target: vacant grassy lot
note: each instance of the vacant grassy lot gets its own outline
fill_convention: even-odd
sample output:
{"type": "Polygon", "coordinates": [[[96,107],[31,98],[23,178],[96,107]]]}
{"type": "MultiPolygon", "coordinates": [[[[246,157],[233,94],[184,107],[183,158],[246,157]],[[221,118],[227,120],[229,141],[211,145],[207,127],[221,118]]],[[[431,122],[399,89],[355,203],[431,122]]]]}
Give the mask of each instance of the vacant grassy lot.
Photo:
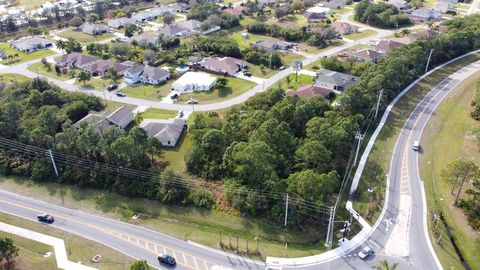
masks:
{"type": "MultiPolygon", "coordinates": [[[[69,75],[67,74],[57,73],[55,70],[55,66],[54,64],[50,64],[50,68],[47,68],[43,63],[40,62],[29,65],[27,69],[33,72],[37,72],[40,74],[53,78],[65,81],[65,80],[69,80],[71,79],[69,75]]],[[[79,71],[74,71],[77,72],[79,71]]]]}
{"type": "Polygon", "coordinates": [[[249,73],[250,71],[254,77],[267,78],[273,75],[279,71],[280,70],[269,69],[271,68],[265,67],[264,66],[263,72],[260,66],[249,64],[248,69],[249,73]]]}
{"type": "Polygon", "coordinates": [[[70,38],[70,37],[81,43],[88,43],[101,41],[106,39],[109,38],[113,37],[113,34],[109,33],[105,33],[101,35],[96,35],[96,36],[83,33],[84,32],[77,31],[72,28],[69,28],[65,30],[58,33],[57,35],[60,37],[66,38],[70,38]]]}
{"type": "MultiPolygon", "coordinates": [[[[83,82],[77,81],[73,84],[75,85],[86,88],[93,89],[100,91],[106,91],[106,89],[109,85],[113,84],[117,84],[120,82],[118,81],[114,81],[110,79],[106,78],[96,77],[92,77],[89,81],[83,82]]],[[[77,75],[78,73],[80,71],[77,71],[77,75]]]]}
{"type": "Polygon", "coordinates": [[[9,73],[4,73],[6,74],[0,74],[0,83],[11,84],[24,83],[22,82],[30,81],[30,78],[28,78],[22,75],[9,73]]]}
{"type": "Polygon", "coordinates": [[[137,84],[128,86],[120,90],[120,91],[124,93],[128,96],[150,100],[159,101],[170,93],[172,84],[176,81],[172,79],[158,85],[142,84],[137,84]]]}
{"type": "Polygon", "coordinates": [[[141,115],[143,118],[144,119],[165,119],[172,118],[176,117],[178,112],[177,111],[167,110],[162,109],[150,108],[151,109],[147,109],[145,112],[141,113],[141,115]]]}
{"type": "MultiPolygon", "coordinates": [[[[54,228],[49,226],[38,226],[38,223],[7,214],[0,213],[0,221],[16,226],[53,236],[64,240],[67,250],[67,255],[69,260],[77,262],[103,270],[119,270],[128,269],[133,259],[119,252],[105,246],[78,236],[54,228]],[[93,263],[89,260],[97,254],[102,255],[102,260],[98,263],[93,263]]],[[[55,254],[52,254],[50,258],[44,258],[40,255],[47,251],[52,251],[51,247],[27,239],[23,239],[19,237],[15,237],[15,242],[22,247],[21,254],[23,249],[29,257],[22,257],[21,261],[25,267],[19,269],[56,269],[56,263],[54,259],[55,254]]],[[[45,195],[48,196],[48,191],[45,189],[45,195]]],[[[0,236],[4,233],[0,231],[0,236]]]]}
{"type": "MultiPolygon", "coordinates": [[[[124,197],[111,193],[88,189],[81,189],[71,186],[64,186],[66,191],[64,198],[65,206],[71,208],[129,222],[133,221],[129,218],[135,213],[142,213],[144,218],[134,221],[138,225],[168,234],[181,239],[194,241],[212,247],[218,247],[219,231],[222,231],[223,242],[228,242],[230,235],[233,243],[238,235],[241,249],[245,249],[247,239],[251,248],[255,242],[255,237],[259,237],[259,249],[263,257],[267,255],[278,256],[285,256],[285,241],[289,242],[286,256],[292,257],[312,255],[324,251],[323,241],[325,232],[295,232],[276,227],[255,218],[243,217],[234,213],[230,214],[215,210],[205,210],[196,208],[171,205],[164,205],[154,201],[124,197]]],[[[60,205],[62,201],[59,192],[62,186],[51,183],[34,183],[23,179],[2,177],[0,181],[0,188],[60,205]]],[[[108,250],[99,250],[101,246],[89,241],[89,249],[80,246],[80,240],[85,241],[75,236],[67,235],[67,242],[68,246],[75,242],[75,247],[70,247],[72,260],[84,261],[83,256],[90,258],[95,254],[103,254],[105,259],[112,257],[111,261],[119,262],[121,259],[113,259],[113,255],[109,254],[108,250]]],[[[8,223],[12,223],[5,219],[0,215],[1,220],[8,223]]]]}
{"type": "Polygon", "coordinates": [[[186,103],[190,98],[194,98],[198,100],[201,104],[218,102],[232,98],[240,95],[253,88],[256,84],[250,81],[245,80],[233,77],[228,77],[228,83],[226,88],[221,90],[217,89],[212,90],[207,92],[202,91],[184,94],[180,95],[178,102],[181,103],[186,103]]]}
{"type": "MultiPolygon", "coordinates": [[[[442,68],[421,81],[398,101],[391,111],[386,123],[379,135],[371,152],[362,175],[358,189],[358,197],[354,204],[354,208],[372,224],[377,220],[383,205],[383,200],[385,185],[385,175],[389,169],[391,155],[400,130],[411,112],[422,98],[436,85],[453,72],[466,65],[480,59],[480,52],[464,58],[442,68]],[[372,194],[366,191],[371,185],[375,190],[372,194]]],[[[367,144],[367,138],[363,143],[367,144]]]]}
{"type": "Polygon", "coordinates": [[[283,78],[280,82],[273,86],[276,86],[274,87],[280,86],[280,88],[287,89],[292,89],[296,90],[297,89],[301,86],[307,84],[311,84],[314,82],[314,78],[312,76],[304,74],[298,74],[298,80],[296,80],[296,76],[295,73],[293,73],[288,75],[288,78],[283,78]]]}
{"type": "Polygon", "coordinates": [[[19,0],[18,3],[19,5],[24,7],[27,10],[31,10],[39,7],[46,2],[48,1],[46,0],[19,0]]]}
{"type": "MultiPolygon", "coordinates": [[[[480,234],[469,227],[466,218],[461,209],[454,207],[454,196],[450,194],[452,186],[441,179],[441,171],[451,162],[459,158],[475,161],[478,166],[480,159],[480,153],[475,138],[472,134],[473,128],[480,126],[470,115],[472,109],[470,103],[480,85],[480,72],[464,81],[443,101],[427,124],[421,139],[421,144],[424,151],[419,160],[422,178],[425,182],[425,186],[428,199],[427,201],[430,208],[436,207],[437,214],[442,213],[464,258],[469,265],[473,269],[480,264],[480,257],[478,253],[480,249],[480,234]]],[[[454,248],[448,239],[446,229],[441,225],[437,226],[438,232],[433,242],[437,243],[440,232],[444,235],[439,244],[433,245],[444,268],[445,269],[463,269],[462,265],[455,253],[454,248]]],[[[430,231],[434,230],[430,221],[430,231]]],[[[466,185],[465,190],[469,187],[466,185]]]]}
{"type": "Polygon", "coordinates": [[[366,30],[356,33],[345,35],[342,36],[344,37],[351,40],[357,40],[362,39],[367,37],[372,36],[377,34],[377,32],[373,30],[366,30]]]}
{"type": "Polygon", "coordinates": [[[11,64],[17,64],[30,61],[33,60],[42,58],[47,57],[54,54],[53,50],[45,49],[30,53],[25,53],[12,48],[6,43],[0,43],[0,50],[4,50],[7,55],[15,56],[13,55],[17,55],[19,56],[12,59],[5,59],[1,61],[0,60],[0,64],[10,65],[11,64]]]}

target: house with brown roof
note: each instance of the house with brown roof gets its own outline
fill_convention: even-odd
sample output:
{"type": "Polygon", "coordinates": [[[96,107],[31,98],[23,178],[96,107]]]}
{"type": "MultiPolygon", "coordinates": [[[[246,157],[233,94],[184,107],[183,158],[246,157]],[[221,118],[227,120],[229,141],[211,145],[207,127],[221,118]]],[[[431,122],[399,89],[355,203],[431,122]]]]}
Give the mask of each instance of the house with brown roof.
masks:
{"type": "Polygon", "coordinates": [[[89,65],[82,70],[84,70],[88,72],[93,76],[106,76],[108,72],[109,69],[115,69],[117,76],[121,76],[127,70],[131,68],[131,67],[126,65],[109,60],[99,60],[99,61],[91,65],[89,65]]]}
{"type": "Polygon", "coordinates": [[[350,34],[359,32],[359,27],[356,26],[352,24],[345,22],[341,22],[337,21],[333,23],[332,26],[335,30],[337,32],[341,34],[350,34]]]}
{"type": "Polygon", "coordinates": [[[297,90],[288,89],[285,93],[286,96],[292,96],[305,97],[307,98],[315,96],[320,96],[324,98],[325,100],[329,100],[333,97],[334,91],[330,89],[319,87],[321,86],[307,84],[307,85],[300,86],[297,90]]]}
{"type": "Polygon", "coordinates": [[[368,49],[364,49],[352,53],[351,56],[358,62],[369,62],[376,63],[382,54],[383,53],[372,50],[368,49]]]}
{"type": "Polygon", "coordinates": [[[316,22],[320,22],[327,19],[326,14],[324,13],[308,12],[308,11],[304,13],[304,17],[306,18],[308,22],[312,23],[316,22]]]}
{"type": "Polygon", "coordinates": [[[212,72],[224,74],[229,75],[233,75],[245,69],[249,65],[246,61],[238,59],[231,57],[226,57],[222,58],[207,58],[200,62],[200,66],[205,69],[212,72]]]}
{"type": "Polygon", "coordinates": [[[243,16],[244,8],[243,6],[238,6],[236,7],[228,8],[222,11],[224,12],[234,16],[236,16],[240,18],[243,16]]]}
{"type": "Polygon", "coordinates": [[[83,69],[90,65],[92,65],[98,62],[100,60],[96,57],[85,55],[77,52],[73,52],[68,54],[62,55],[56,58],[55,59],[56,63],[61,67],[66,67],[70,68],[83,69]]]}
{"type": "Polygon", "coordinates": [[[375,47],[378,52],[385,53],[391,50],[392,49],[398,48],[404,46],[404,44],[393,40],[381,40],[375,47]]]}

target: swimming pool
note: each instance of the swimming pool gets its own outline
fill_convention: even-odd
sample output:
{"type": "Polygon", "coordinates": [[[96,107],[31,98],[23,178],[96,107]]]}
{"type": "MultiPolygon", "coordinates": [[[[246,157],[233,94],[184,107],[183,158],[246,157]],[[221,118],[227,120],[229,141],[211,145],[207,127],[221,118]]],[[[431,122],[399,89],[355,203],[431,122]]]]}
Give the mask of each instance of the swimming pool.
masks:
{"type": "Polygon", "coordinates": [[[180,66],[176,68],[176,71],[179,72],[185,72],[189,70],[189,67],[187,66],[180,66]]]}

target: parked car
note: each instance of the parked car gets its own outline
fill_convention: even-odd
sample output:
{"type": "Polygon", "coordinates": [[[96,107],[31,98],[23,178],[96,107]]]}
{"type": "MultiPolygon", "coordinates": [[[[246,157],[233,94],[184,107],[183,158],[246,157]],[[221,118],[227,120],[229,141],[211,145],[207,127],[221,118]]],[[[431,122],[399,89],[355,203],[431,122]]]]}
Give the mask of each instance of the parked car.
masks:
{"type": "Polygon", "coordinates": [[[190,98],[188,102],[188,104],[197,104],[198,102],[198,100],[193,98],[190,98]]]}
{"type": "Polygon", "coordinates": [[[184,114],[183,110],[179,110],[177,116],[178,118],[182,118],[184,115],[184,114]]]}
{"type": "Polygon", "coordinates": [[[244,76],[249,77],[253,76],[251,75],[253,74],[247,71],[245,71],[243,72],[244,76]]]}
{"type": "Polygon", "coordinates": [[[178,94],[173,94],[171,97],[172,100],[176,100],[179,96],[178,94]]]}
{"type": "Polygon", "coordinates": [[[38,215],[37,218],[38,221],[51,224],[52,223],[54,222],[54,218],[50,214],[46,214],[45,213],[38,215]]]}
{"type": "Polygon", "coordinates": [[[116,95],[116,96],[120,97],[124,97],[127,95],[121,92],[117,92],[116,95]]]}
{"type": "Polygon", "coordinates": [[[358,257],[363,260],[364,259],[365,259],[369,256],[374,252],[372,247],[368,246],[365,247],[365,248],[361,250],[358,254],[358,257]]]}
{"type": "Polygon", "coordinates": [[[282,66],[278,69],[283,70],[285,69],[285,66],[282,66]]]}
{"type": "Polygon", "coordinates": [[[114,90],[118,88],[118,85],[114,84],[110,85],[107,87],[108,92],[109,91],[110,91],[114,90]]]}
{"type": "Polygon", "coordinates": [[[126,37],[117,37],[116,40],[118,42],[127,42],[129,39],[126,37]]]}
{"type": "Polygon", "coordinates": [[[160,263],[162,263],[166,264],[170,266],[172,266],[176,265],[176,261],[175,260],[172,256],[165,254],[162,253],[158,255],[158,259],[160,263]]]}

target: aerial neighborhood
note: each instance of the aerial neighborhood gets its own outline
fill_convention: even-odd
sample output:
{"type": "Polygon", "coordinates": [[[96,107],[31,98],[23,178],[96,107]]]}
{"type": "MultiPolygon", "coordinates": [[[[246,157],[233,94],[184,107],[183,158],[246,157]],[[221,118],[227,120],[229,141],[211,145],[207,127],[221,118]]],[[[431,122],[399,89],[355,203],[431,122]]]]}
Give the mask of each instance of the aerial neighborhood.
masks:
{"type": "Polygon", "coordinates": [[[479,142],[480,96],[480,0],[106,0],[0,0],[0,222],[0,250],[0,269],[66,269],[122,269],[141,270],[164,267],[213,270],[344,269],[473,269],[479,264],[480,222],[479,142]]]}

